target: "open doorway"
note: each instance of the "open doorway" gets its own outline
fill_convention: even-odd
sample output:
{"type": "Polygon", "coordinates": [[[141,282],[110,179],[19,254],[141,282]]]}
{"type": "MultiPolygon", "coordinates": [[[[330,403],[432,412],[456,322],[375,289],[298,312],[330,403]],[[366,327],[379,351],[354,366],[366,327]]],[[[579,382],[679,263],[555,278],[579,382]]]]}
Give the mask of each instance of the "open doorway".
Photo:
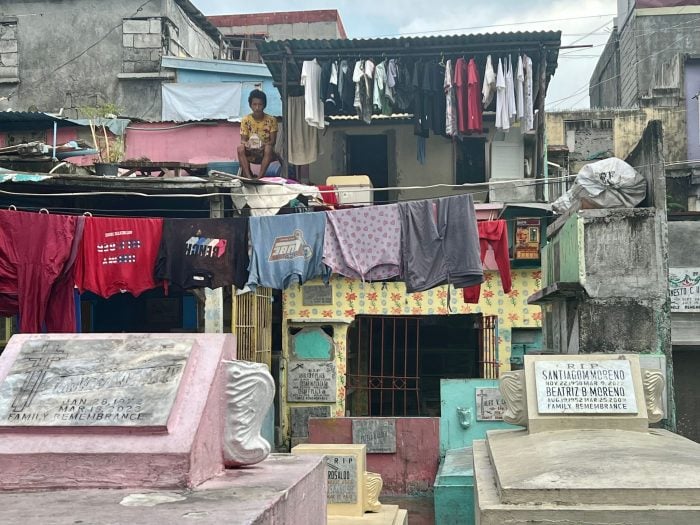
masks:
{"type": "Polygon", "coordinates": [[[347,346],[347,379],[346,408],[352,416],[440,416],[440,379],[453,378],[498,378],[497,331],[497,316],[467,315],[399,316],[357,316],[348,331],[347,346]]]}
{"type": "MultiPolygon", "coordinates": [[[[346,165],[347,173],[351,175],[368,175],[374,188],[385,188],[389,186],[388,145],[388,136],[383,134],[376,134],[372,135],[347,135],[347,156],[346,165]]],[[[389,193],[385,191],[376,191],[374,195],[374,202],[387,202],[389,198],[389,193]]]]}

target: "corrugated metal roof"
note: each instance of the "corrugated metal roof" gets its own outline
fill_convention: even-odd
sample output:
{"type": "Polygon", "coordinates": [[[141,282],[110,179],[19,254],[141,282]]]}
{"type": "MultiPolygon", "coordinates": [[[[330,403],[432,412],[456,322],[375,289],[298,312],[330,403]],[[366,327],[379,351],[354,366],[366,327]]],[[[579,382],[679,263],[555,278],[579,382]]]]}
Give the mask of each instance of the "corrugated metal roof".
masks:
{"type": "Polygon", "coordinates": [[[51,115],[47,113],[41,112],[4,111],[0,111],[0,123],[4,125],[2,126],[16,124],[40,124],[49,125],[56,121],[59,125],[70,126],[74,126],[78,124],[71,122],[67,119],[51,115]]]}
{"type": "Polygon", "coordinates": [[[296,59],[288,61],[288,82],[293,86],[298,83],[301,65],[298,60],[317,58],[373,58],[407,56],[431,56],[449,58],[453,56],[468,56],[491,54],[495,56],[509,54],[526,53],[532,58],[535,67],[539,61],[540,50],[545,52],[547,64],[547,75],[551,76],[556,70],[561,39],[561,31],[541,31],[537,32],[510,32],[455,35],[440,35],[393,38],[343,39],[310,39],[262,41],[256,43],[257,47],[276,82],[282,83],[282,59],[284,55],[296,59]]]}

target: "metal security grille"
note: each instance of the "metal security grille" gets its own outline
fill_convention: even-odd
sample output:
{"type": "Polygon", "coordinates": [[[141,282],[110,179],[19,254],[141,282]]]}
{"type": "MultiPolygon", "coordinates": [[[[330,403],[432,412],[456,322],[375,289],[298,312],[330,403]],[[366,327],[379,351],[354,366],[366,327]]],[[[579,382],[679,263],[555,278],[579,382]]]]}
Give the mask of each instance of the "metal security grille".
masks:
{"type": "Polygon", "coordinates": [[[237,338],[237,359],[261,363],[265,363],[269,369],[271,365],[272,329],[272,289],[259,287],[254,292],[238,295],[234,293],[232,303],[232,332],[237,338]]]}
{"type": "Polygon", "coordinates": [[[420,317],[384,317],[358,316],[354,325],[351,329],[355,333],[348,339],[354,343],[354,348],[348,348],[349,353],[347,375],[348,391],[358,397],[354,401],[355,412],[371,416],[399,416],[420,415],[419,363],[420,345],[420,317]]]}
{"type": "Polygon", "coordinates": [[[497,379],[499,375],[498,344],[498,316],[483,316],[478,318],[476,325],[479,332],[479,340],[480,356],[479,360],[480,374],[480,378],[493,379],[497,379]]]}

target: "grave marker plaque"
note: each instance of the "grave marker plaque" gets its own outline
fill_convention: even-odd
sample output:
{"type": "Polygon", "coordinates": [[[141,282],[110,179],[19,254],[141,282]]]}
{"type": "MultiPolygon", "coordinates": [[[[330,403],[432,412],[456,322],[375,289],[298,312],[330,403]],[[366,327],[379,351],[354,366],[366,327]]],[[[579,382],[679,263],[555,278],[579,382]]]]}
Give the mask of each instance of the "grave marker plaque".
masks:
{"type": "Polygon", "coordinates": [[[329,404],[324,406],[298,407],[290,407],[291,425],[291,435],[294,437],[308,437],[308,423],[310,417],[330,417],[331,413],[329,404]]]}
{"type": "Polygon", "coordinates": [[[538,412],[542,414],[638,414],[637,406],[630,362],[626,360],[606,360],[594,361],[588,360],[544,361],[535,361],[535,372],[538,412]]]}
{"type": "Polygon", "coordinates": [[[352,422],[352,435],[354,444],[365,444],[367,453],[396,453],[396,423],[395,419],[378,419],[354,419],[352,422]]]}
{"type": "Polygon", "coordinates": [[[355,455],[325,455],[327,467],[327,488],[328,502],[331,503],[354,504],[358,502],[358,498],[357,459],[355,455]]]}
{"type": "Polygon", "coordinates": [[[292,402],[336,402],[336,364],[329,362],[297,361],[291,360],[288,365],[287,378],[287,401],[292,402]]]}
{"type": "Polygon", "coordinates": [[[25,342],[8,374],[0,384],[0,427],[162,427],[166,427],[184,369],[193,344],[193,339],[157,339],[132,337],[128,341],[123,339],[63,340],[33,340],[25,342]]]}
{"type": "Polygon", "coordinates": [[[333,305],[333,285],[306,285],[302,287],[302,304],[305,306],[312,306],[333,305]]]}
{"type": "Polygon", "coordinates": [[[506,404],[498,388],[475,388],[476,406],[477,411],[476,418],[477,421],[503,421],[503,413],[506,408],[506,404]]]}

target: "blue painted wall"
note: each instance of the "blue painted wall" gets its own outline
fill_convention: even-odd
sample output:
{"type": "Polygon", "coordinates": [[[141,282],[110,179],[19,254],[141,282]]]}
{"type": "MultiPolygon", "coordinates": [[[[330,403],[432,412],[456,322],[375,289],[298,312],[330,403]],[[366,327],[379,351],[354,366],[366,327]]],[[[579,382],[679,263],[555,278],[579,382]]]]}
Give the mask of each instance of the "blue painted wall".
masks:
{"type": "Polygon", "coordinates": [[[477,403],[475,389],[480,388],[498,388],[498,380],[492,379],[441,379],[440,384],[441,412],[440,423],[440,453],[443,458],[447,450],[470,447],[474,439],[485,439],[487,430],[504,429],[515,429],[520,428],[501,421],[477,421],[477,403]],[[467,428],[462,427],[457,409],[467,409],[469,416],[465,419],[469,424],[467,428]]]}

